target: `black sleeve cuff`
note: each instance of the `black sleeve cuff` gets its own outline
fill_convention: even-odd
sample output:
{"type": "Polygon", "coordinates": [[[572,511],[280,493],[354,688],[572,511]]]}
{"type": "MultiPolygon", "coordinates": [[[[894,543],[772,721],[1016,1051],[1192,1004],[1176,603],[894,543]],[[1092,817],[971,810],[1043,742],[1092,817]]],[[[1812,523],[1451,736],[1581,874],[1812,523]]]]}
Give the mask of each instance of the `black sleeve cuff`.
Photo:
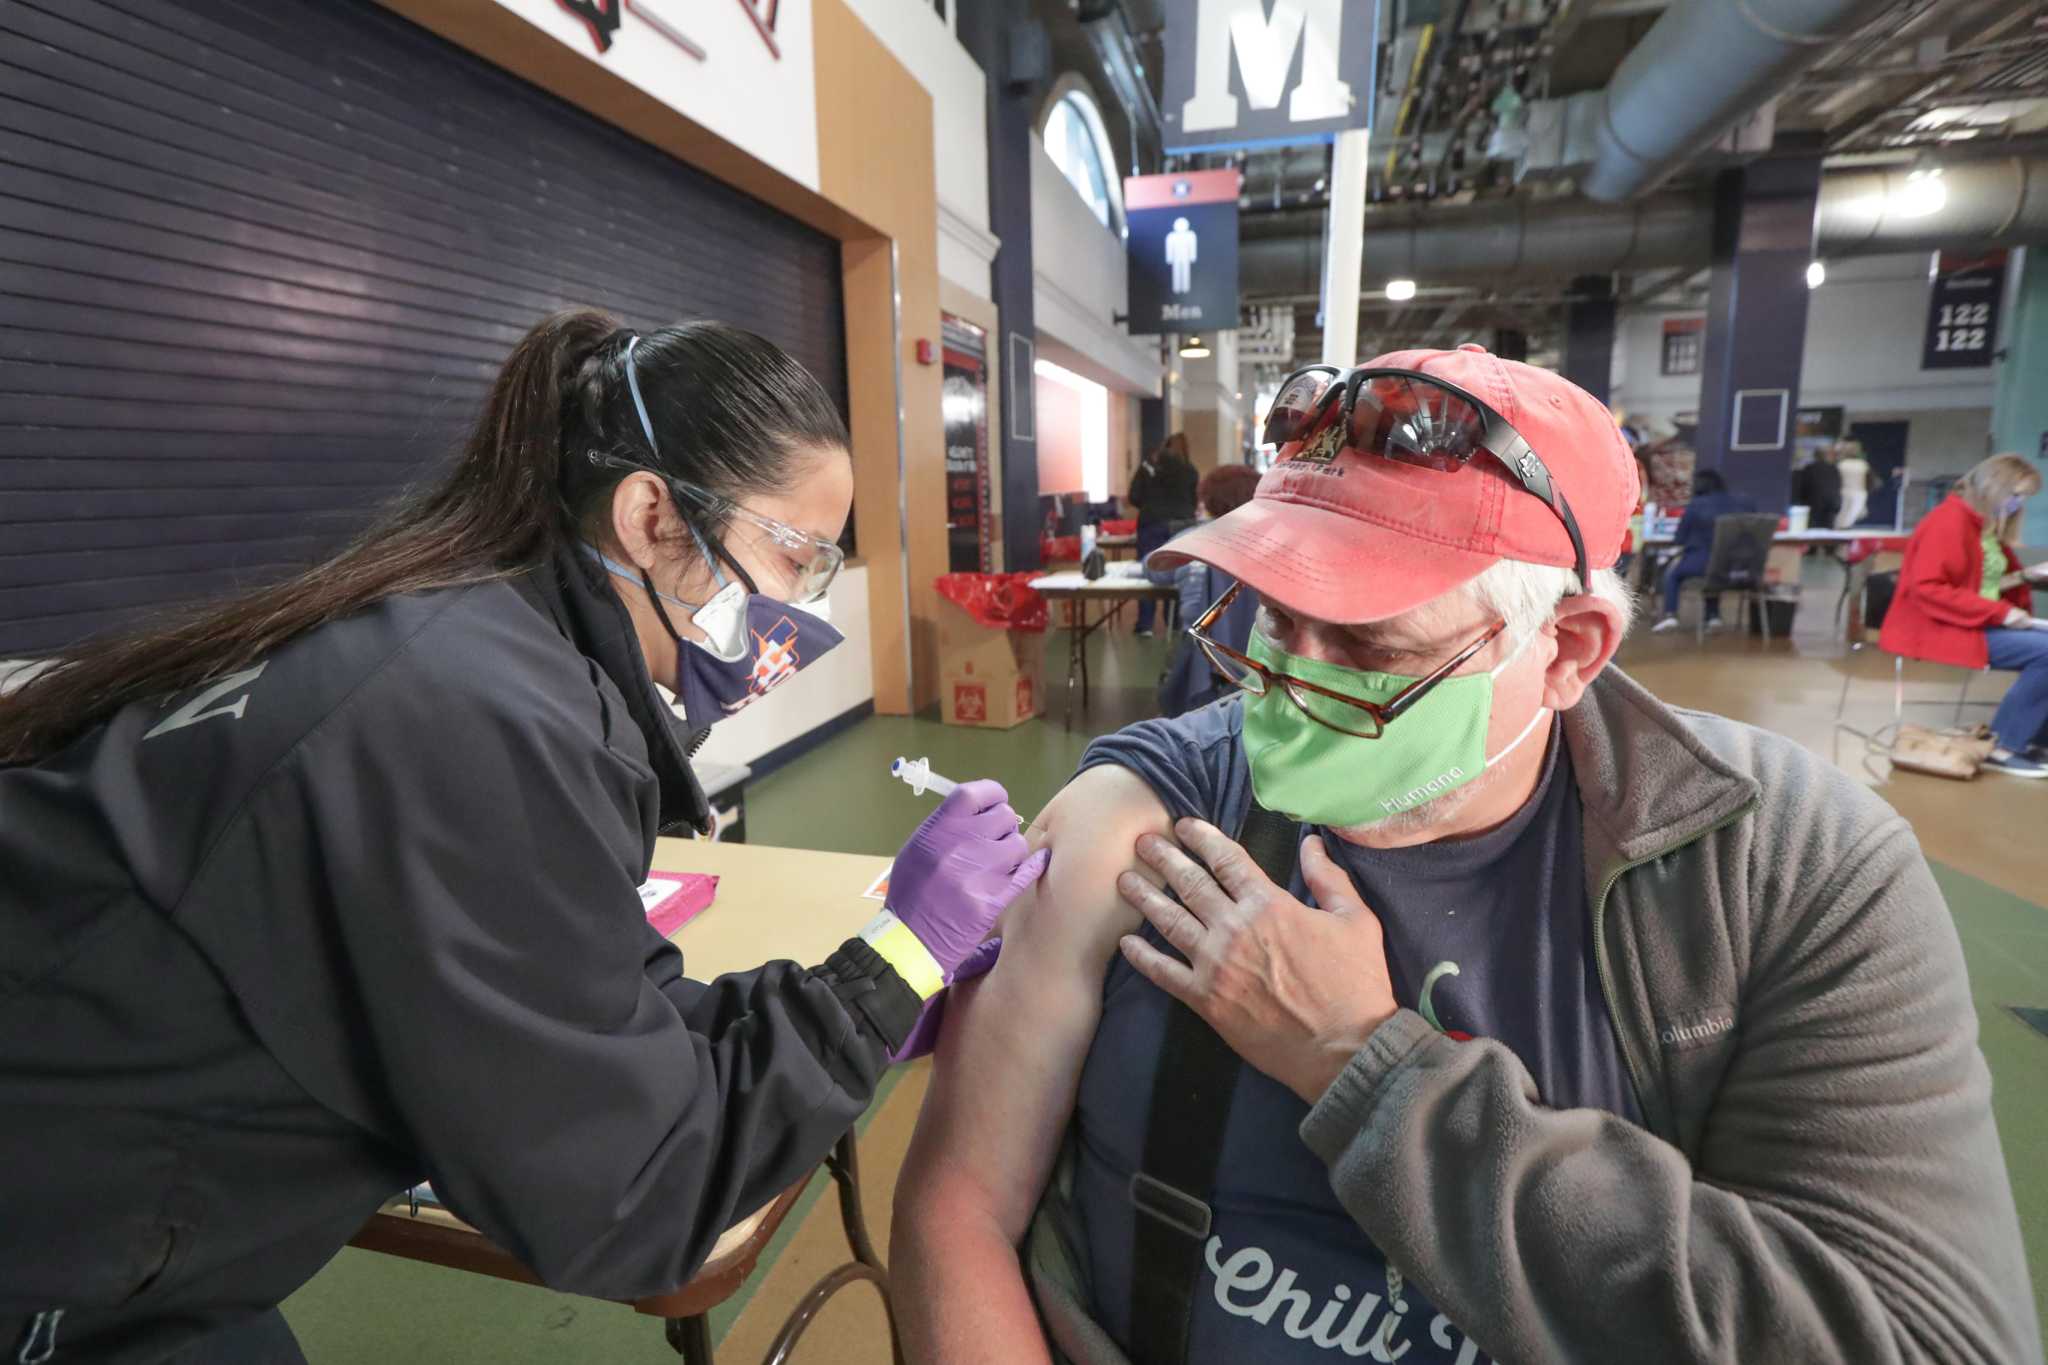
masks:
{"type": "Polygon", "coordinates": [[[830,984],[841,1005],[892,1053],[901,1047],[922,1012],[924,1001],[870,945],[858,937],[848,939],[816,973],[830,984]]]}

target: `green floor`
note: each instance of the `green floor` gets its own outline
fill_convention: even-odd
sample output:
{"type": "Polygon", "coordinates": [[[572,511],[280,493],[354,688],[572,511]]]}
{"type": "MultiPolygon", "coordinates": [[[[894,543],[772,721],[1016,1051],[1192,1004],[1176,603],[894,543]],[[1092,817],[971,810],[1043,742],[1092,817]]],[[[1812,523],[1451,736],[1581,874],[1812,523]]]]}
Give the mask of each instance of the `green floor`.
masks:
{"type": "MultiPolygon", "coordinates": [[[[1033,815],[1070,775],[1088,737],[1149,713],[1150,689],[1164,655],[1161,643],[1098,635],[1092,650],[1097,685],[1088,725],[1069,732],[1060,724],[1058,677],[1050,678],[1054,717],[1006,731],[962,729],[923,719],[871,718],[749,788],[748,833],[754,843],[871,853],[891,853],[932,804],[886,776],[889,759],[928,756],[934,769],[954,778],[999,776],[1020,812],[1033,815]]],[[[284,1307],[314,1365],[413,1365],[558,1365],[674,1361],[653,1324],[628,1309],[346,1250],[284,1307]]],[[[2038,1083],[2048,1065],[2048,1039],[2015,1018],[2011,1005],[2048,1007],[2048,911],[1939,863],[1934,867],[1960,931],[1979,1008],[1981,1042],[1996,1081],[1994,1103],[2029,1248],[2037,1300],[2048,1306],[2048,1089],[2038,1083]]],[[[721,1332],[737,1304],[713,1319],[721,1332]]]]}

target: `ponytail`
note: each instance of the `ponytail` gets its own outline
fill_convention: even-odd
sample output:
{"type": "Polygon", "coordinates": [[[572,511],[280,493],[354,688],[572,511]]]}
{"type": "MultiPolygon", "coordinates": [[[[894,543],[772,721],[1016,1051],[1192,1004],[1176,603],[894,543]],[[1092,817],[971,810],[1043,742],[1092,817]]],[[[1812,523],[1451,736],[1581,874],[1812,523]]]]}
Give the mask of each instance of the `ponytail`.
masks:
{"type": "Polygon", "coordinates": [[[588,309],[558,313],[536,326],[517,344],[498,376],[454,470],[438,487],[400,506],[389,518],[330,560],[282,583],[219,603],[187,609],[147,628],[83,643],[0,701],[0,764],[26,764],[48,756],[131,702],[178,693],[248,666],[304,632],[391,597],[510,576],[543,562],[573,529],[573,516],[562,493],[565,397],[583,384],[609,343],[622,348],[625,335],[611,316],[588,309]]]}

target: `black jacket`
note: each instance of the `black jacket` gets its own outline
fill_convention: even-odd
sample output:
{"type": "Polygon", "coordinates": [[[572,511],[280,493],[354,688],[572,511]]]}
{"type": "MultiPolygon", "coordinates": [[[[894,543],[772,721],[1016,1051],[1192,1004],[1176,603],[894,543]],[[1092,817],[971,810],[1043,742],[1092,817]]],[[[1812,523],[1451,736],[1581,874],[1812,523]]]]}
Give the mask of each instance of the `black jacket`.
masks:
{"type": "Polygon", "coordinates": [[[805,1173],[862,1111],[918,1008],[917,996],[858,939],[814,971],[786,961],[705,984],[684,979],[682,957],[646,925],[637,893],[662,828],[704,824],[706,807],[617,598],[569,558],[523,578],[393,599],[296,639],[254,668],[160,704],[135,704],[40,764],[0,769],[0,1356],[10,1360],[32,1314],[63,1308],[56,1360],[152,1361],[279,1301],[314,1273],[386,1197],[426,1177],[451,1206],[559,1288],[619,1299],[669,1290],[689,1277],[723,1230],[805,1173]]]}
{"type": "Polygon", "coordinates": [[[1137,510],[1137,522],[1142,525],[1190,521],[1195,519],[1199,476],[1190,461],[1163,457],[1141,463],[1130,484],[1127,499],[1137,510]]]}

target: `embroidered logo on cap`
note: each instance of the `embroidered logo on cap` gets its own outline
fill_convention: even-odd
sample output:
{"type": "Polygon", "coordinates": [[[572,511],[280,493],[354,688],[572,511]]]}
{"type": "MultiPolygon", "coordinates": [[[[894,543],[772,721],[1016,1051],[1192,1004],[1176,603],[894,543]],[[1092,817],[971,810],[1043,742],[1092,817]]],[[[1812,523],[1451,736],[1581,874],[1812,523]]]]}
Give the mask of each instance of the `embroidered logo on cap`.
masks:
{"type": "Polygon", "coordinates": [[[1344,447],[1344,424],[1342,420],[1331,420],[1321,431],[1311,438],[1293,458],[1292,463],[1328,467],[1344,447]]]}

